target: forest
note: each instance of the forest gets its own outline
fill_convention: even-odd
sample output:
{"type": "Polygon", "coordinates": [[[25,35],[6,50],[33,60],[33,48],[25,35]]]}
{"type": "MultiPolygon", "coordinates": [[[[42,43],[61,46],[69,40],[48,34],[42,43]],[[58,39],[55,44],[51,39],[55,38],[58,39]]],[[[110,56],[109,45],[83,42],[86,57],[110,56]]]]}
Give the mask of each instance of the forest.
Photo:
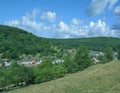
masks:
{"type": "Polygon", "coordinates": [[[65,48],[77,48],[79,46],[83,46],[81,45],[87,46],[90,50],[103,51],[106,49],[104,48],[110,47],[114,48],[112,49],[116,51],[120,49],[120,38],[106,37],[91,37],[87,38],[78,38],[64,39],[48,39],[52,42],[54,42],[52,43],[58,46],[61,46],[65,48]]]}
{"type": "Polygon", "coordinates": [[[36,36],[30,33],[20,29],[6,26],[0,26],[0,50],[1,58],[6,58],[10,59],[19,60],[19,56],[23,54],[24,54],[28,55],[26,54],[34,55],[38,53],[41,53],[39,54],[46,56],[44,55],[49,55],[55,52],[54,47],[54,45],[49,41],[43,38],[39,37],[36,36]]]}

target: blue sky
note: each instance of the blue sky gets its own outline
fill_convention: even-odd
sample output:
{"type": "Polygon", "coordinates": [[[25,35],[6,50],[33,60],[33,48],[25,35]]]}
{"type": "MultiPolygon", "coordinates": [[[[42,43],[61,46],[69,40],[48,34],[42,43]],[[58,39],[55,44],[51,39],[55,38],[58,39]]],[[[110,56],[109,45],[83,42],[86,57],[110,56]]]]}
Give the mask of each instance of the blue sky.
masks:
{"type": "Polygon", "coordinates": [[[0,24],[5,25],[7,25],[20,28],[32,33],[36,35],[41,37],[54,38],[73,38],[92,37],[102,36],[113,37],[119,37],[120,39],[120,0],[28,0],[1,0],[0,7],[0,24]]]}

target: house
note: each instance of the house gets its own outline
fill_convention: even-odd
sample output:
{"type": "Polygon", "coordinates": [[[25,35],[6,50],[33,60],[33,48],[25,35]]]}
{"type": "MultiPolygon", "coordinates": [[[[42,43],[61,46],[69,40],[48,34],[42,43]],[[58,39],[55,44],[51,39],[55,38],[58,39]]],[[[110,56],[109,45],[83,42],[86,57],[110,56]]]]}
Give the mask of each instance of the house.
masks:
{"type": "Polygon", "coordinates": [[[38,64],[42,63],[42,60],[40,59],[33,59],[32,62],[32,64],[38,64]]]}
{"type": "Polygon", "coordinates": [[[64,62],[64,60],[56,59],[58,60],[55,60],[51,63],[54,64],[59,64],[64,62]]]}
{"type": "Polygon", "coordinates": [[[11,65],[13,63],[11,62],[4,62],[4,66],[6,66],[6,67],[11,65]]]}
{"type": "Polygon", "coordinates": [[[39,60],[36,60],[36,63],[37,65],[43,62],[40,58],[39,60]]]}
{"type": "Polygon", "coordinates": [[[41,63],[43,61],[40,59],[35,59],[31,60],[22,60],[20,63],[20,65],[30,66],[31,65],[37,65],[41,63]]]}
{"type": "Polygon", "coordinates": [[[6,67],[11,65],[12,62],[8,62],[8,59],[3,59],[1,60],[2,62],[2,66],[6,66],[6,67]]]}
{"type": "Polygon", "coordinates": [[[99,60],[95,57],[92,58],[94,64],[100,63],[100,60],[99,60]]]}
{"type": "Polygon", "coordinates": [[[104,53],[99,51],[95,51],[91,50],[90,53],[90,55],[97,57],[100,56],[104,56],[104,53]]]}
{"type": "Polygon", "coordinates": [[[32,61],[24,61],[19,63],[21,64],[19,65],[23,65],[27,66],[32,64],[32,61]]]}
{"type": "Polygon", "coordinates": [[[0,60],[3,62],[8,62],[8,59],[5,58],[5,59],[0,60]]]}
{"type": "Polygon", "coordinates": [[[76,49],[68,49],[68,51],[67,49],[68,53],[76,53],[76,49]]]}

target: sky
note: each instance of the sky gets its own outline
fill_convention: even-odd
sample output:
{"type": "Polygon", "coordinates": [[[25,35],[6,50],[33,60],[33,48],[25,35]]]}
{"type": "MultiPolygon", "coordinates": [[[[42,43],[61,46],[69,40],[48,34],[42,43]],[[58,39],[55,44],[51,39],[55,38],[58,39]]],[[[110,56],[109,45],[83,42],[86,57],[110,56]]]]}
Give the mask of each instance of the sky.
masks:
{"type": "Polygon", "coordinates": [[[0,24],[2,25],[6,25],[19,28],[25,30],[34,34],[41,37],[50,38],[76,38],[95,37],[105,36],[108,37],[115,37],[120,38],[120,0],[1,0],[0,5],[0,24]]]}

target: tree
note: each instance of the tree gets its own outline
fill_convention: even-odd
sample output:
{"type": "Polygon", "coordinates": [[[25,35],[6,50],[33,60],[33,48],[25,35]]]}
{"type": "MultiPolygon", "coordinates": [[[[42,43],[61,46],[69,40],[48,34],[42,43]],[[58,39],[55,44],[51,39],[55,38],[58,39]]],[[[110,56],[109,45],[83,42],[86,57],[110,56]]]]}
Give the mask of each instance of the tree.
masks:
{"type": "Polygon", "coordinates": [[[66,68],[61,64],[57,64],[59,65],[55,65],[52,67],[50,72],[51,72],[52,79],[54,79],[62,77],[66,74],[66,68]]]}
{"type": "Polygon", "coordinates": [[[120,50],[118,50],[118,54],[117,57],[119,61],[120,59],[120,50]]]}
{"type": "Polygon", "coordinates": [[[34,77],[33,70],[29,67],[19,65],[17,62],[13,62],[15,63],[12,63],[12,65],[7,67],[1,67],[0,70],[0,88],[7,89],[5,88],[9,89],[10,85],[15,85],[17,87],[19,85],[23,85],[23,82],[25,86],[26,85],[34,82],[34,77]]]}
{"type": "Polygon", "coordinates": [[[83,70],[85,68],[90,67],[88,66],[92,65],[91,57],[90,57],[88,48],[84,46],[80,46],[82,47],[79,47],[75,56],[75,60],[74,60],[77,64],[79,68],[79,70],[83,70]]]}
{"type": "Polygon", "coordinates": [[[108,47],[106,48],[104,54],[105,52],[104,57],[105,57],[107,62],[113,61],[114,57],[113,53],[113,49],[110,47],[108,47]]]}
{"type": "Polygon", "coordinates": [[[37,67],[36,67],[34,71],[35,75],[35,82],[38,83],[44,82],[54,79],[61,77],[63,77],[66,72],[66,70],[62,64],[56,64],[58,65],[52,64],[52,61],[50,60],[45,60],[37,67]]]}
{"type": "Polygon", "coordinates": [[[45,59],[47,60],[44,60],[41,64],[40,63],[38,67],[36,67],[34,71],[35,75],[35,82],[38,83],[44,82],[52,79],[51,73],[51,69],[53,65],[51,60],[45,59]]]}
{"type": "Polygon", "coordinates": [[[16,62],[12,63],[12,64],[10,68],[12,77],[12,83],[16,85],[16,86],[20,84],[18,83],[23,83],[24,82],[26,84],[33,83],[31,82],[35,80],[33,79],[34,77],[33,71],[32,68],[24,66],[19,65],[17,62],[16,62]]]}
{"type": "Polygon", "coordinates": [[[65,58],[65,60],[63,64],[63,65],[66,69],[68,74],[69,73],[73,73],[77,71],[78,70],[78,66],[76,62],[72,60],[74,59],[69,55],[65,58]]]}
{"type": "Polygon", "coordinates": [[[1,86],[4,90],[5,88],[9,89],[9,87],[12,83],[11,79],[12,81],[11,77],[12,79],[11,71],[8,69],[10,68],[2,67],[0,69],[0,88],[1,86]]]}
{"type": "Polygon", "coordinates": [[[1,58],[3,59],[6,58],[10,59],[10,52],[8,51],[3,53],[1,58]]]}

